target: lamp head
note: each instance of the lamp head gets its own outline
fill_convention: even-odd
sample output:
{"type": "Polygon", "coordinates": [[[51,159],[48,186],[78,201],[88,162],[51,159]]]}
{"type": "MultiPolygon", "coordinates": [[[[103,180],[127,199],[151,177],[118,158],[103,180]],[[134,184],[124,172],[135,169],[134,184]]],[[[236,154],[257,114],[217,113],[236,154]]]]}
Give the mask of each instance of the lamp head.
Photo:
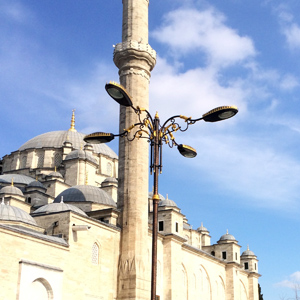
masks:
{"type": "Polygon", "coordinates": [[[181,144],[177,146],[178,150],[182,156],[183,155],[185,157],[190,158],[194,158],[197,154],[196,150],[193,148],[187,145],[181,144]]]}
{"type": "Polygon", "coordinates": [[[128,93],[125,88],[121,85],[114,82],[110,82],[105,85],[105,88],[108,94],[117,102],[121,105],[124,106],[132,106],[132,102],[130,97],[128,93]]]}
{"type": "Polygon", "coordinates": [[[238,113],[238,108],[235,106],[224,106],[213,109],[202,116],[203,120],[207,122],[215,122],[227,119],[232,117],[236,114],[238,113]]]}
{"type": "Polygon", "coordinates": [[[115,135],[111,133],[97,132],[85,136],[84,139],[85,142],[94,144],[107,143],[114,139],[115,135]]]}

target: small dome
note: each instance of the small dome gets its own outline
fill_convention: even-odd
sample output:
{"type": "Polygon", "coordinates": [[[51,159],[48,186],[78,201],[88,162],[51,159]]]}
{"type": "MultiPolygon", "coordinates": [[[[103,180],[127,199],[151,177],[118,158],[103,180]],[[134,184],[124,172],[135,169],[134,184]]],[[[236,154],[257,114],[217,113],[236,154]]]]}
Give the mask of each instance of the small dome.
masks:
{"type": "Polygon", "coordinates": [[[0,220],[9,221],[19,221],[32,225],[37,225],[36,221],[27,213],[21,209],[13,206],[7,205],[6,205],[2,202],[0,205],[0,220]]]}
{"type": "Polygon", "coordinates": [[[92,156],[92,154],[87,151],[81,150],[79,149],[71,151],[67,156],[66,155],[65,162],[66,160],[79,159],[85,159],[97,164],[97,160],[92,156]]]}
{"type": "Polygon", "coordinates": [[[58,203],[53,203],[45,205],[39,208],[35,211],[34,211],[33,215],[43,213],[51,213],[65,211],[71,211],[75,212],[84,216],[87,216],[82,210],[77,207],[73,205],[62,202],[58,203]]]}
{"type": "Polygon", "coordinates": [[[198,232],[202,232],[203,231],[208,232],[207,228],[203,226],[203,223],[201,223],[201,225],[197,230],[198,232]]]}
{"type": "Polygon", "coordinates": [[[7,186],[3,187],[0,191],[0,194],[6,194],[15,195],[24,196],[21,190],[18,188],[14,186],[10,185],[11,186],[7,186]]]}
{"type": "Polygon", "coordinates": [[[102,182],[107,183],[118,183],[117,179],[112,177],[108,177],[102,182]]]}
{"type": "Polygon", "coordinates": [[[232,235],[228,233],[228,230],[227,233],[221,236],[220,241],[236,241],[235,237],[232,235]]]}
{"type": "MultiPolygon", "coordinates": [[[[153,192],[149,192],[148,195],[148,199],[152,199],[153,197],[153,192]]],[[[165,200],[165,197],[163,195],[159,194],[160,201],[161,200],[165,200]]]]}
{"type": "Polygon", "coordinates": [[[167,198],[163,200],[160,201],[158,205],[160,207],[166,206],[171,207],[177,207],[176,203],[172,200],[169,199],[167,194],[167,198]]]}
{"type": "Polygon", "coordinates": [[[52,177],[61,178],[63,178],[62,174],[60,172],[54,171],[50,173],[46,176],[52,177]]]}
{"type": "Polygon", "coordinates": [[[46,189],[42,183],[40,181],[36,180],[34,181],[33,181],[27,185],[29,186],[27,187],[34,187],[41,188],[45,190],[46,190],[46,189]]]}
{"type": "Polygon", "coordinates": [[[243,252],[241,256],[255,256],[255,255],[253,251],[249,250],[249,246],[248,246],[246,251],[243,252]]]}
{"type": "Polygon", "coordinates": [[[69,202],[83,202],[87,201],[116,207],[116,203],[115,202],[110,195],[103,190],[95,186],[87,185],[77,185],[63,191],[56,197],[54,201],[55,203],[59,203],[61,200],[61,196],[63,196],[64,203],[69,202]]]}

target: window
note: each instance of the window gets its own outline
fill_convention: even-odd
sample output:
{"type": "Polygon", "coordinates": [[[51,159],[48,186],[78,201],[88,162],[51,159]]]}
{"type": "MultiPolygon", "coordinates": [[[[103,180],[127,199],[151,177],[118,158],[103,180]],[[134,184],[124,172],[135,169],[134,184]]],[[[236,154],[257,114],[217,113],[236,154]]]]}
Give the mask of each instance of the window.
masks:
{"type": "Polygon", "coordinates": [[[254,267],[255,265],[255,270],[257,270],[257,264],[255,262],[254,267]]]}
{"type": "Polygon", "coordinates": [[[107,175],[112,176],[112,164],[111,163],[107,163],[107,175]]]}
{"type": "Polygon", "coordinates": [[[21,160],[21,169],[24,168],[26,168],[27,158],[27,156],[23,156],[21,160]]]}
{"type": "Polygon", "coordinates": [[[212,251],[211,254],[213,256],[215,256],[215,251],[212,251]]]}
{"type": "Polygon", "coordinates": [[[235,254],[235,260],[237,260],[238,259],[237,252],[235,254]]]}
{"type": "Polygon", "coordinates": [[[58,167],[61,163],[62,162],[62,158],[60,154],[58,153],[56,153],[54,157],[54,166],[58,167]]]}
{"type": "Polygon", "coordinates": [[[249,268],[248,262],[245,262],[244,265],[245,270],[248,270],[249,268]]]}
{"type": "Polygon", "coordinates": [[[38,156],[37,164],[37,168],[42,168],[44,163],[44,153],[40,153],[38,156]]]}
{"type": "Polygon", "coordinates": [[[157,230],[162,231],[164,230],[164,221],[159,221],[159,225],[158,223],[159,227],[158,225],[159,229],[157,230]]]}
{"type": "Polygon", "coordinates": [[[98,265],[99,261],[99,247],[95,242],[92,247],[92,264],[97,265],[98,265]]]}
{"type": "Polygon", "coordinates": [[[178,232],[179,228],[178,230],[178,222],[175,222],[175,232],[178,232]]]}
{"type": "Polygon", "coordinates": [[[222,259],[226,260],[226,255],[227,257],[226,252],[227,251],[223,251],[222,254],[222,259]]]}
{"type": "Polygon", "coordinates": [[[31,197],[28,197],[27,200],[28,203],[31,203],[31,197]]]}

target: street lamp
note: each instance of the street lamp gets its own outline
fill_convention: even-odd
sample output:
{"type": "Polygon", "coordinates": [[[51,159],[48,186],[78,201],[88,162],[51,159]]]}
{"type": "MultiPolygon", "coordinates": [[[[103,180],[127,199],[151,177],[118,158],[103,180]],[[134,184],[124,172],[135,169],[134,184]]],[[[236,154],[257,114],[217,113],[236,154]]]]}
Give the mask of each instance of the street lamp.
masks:
{"type": "Polygon", "coordinates": [[[154,180],[153,201],[152,258],[151,291],[151,300],[155,300],[156,296],[157,251],[158,223],[158,205],[159,201],[158,186],[158,175],[162,170],[162,147],[163,143],[167,144],[171,148],[176,146],[181,155],[185,157],[192,158],[198,154],[195,149],[187,145],[176,143],[173,133],[179,130],[183,132],[187,130],[189,126],[201,120],[208,122],[215,122],[227,119],[233,117],[238,111],[237,106],[224,106],[216,108],[208,112],[198,119],[194,119],[181,115],[176,115],[169,118],[161,126],[158,112],[153,118],[146,108],[134,107],[130,96],[123,86],[114,82],[110,82],[104,86],[108,94],[117,102],[122,106],[131,107],[138,117],[138,122],[132,125],[121,133],[117,134],[98,132],[90,134],[85,136],[84,141],[90,143],[108,143],[116,137],[126,137],[128,141],[132,141],[136,138],[144,138],[148,140],[150,144],[151,153],[150,158],[150,173],[154,172],[154,180]],[[185,126],[178,123],[179,119],[184,120],[185,126]],[[134,129],[131,136],[128,134],[134,129]]]}

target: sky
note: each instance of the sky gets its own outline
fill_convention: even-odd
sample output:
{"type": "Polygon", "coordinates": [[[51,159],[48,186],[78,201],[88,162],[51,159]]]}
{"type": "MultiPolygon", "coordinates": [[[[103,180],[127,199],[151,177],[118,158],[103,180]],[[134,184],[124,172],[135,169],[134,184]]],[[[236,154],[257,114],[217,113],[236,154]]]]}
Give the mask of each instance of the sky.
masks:
{"type": "MultiPolygon", "coordinates": [[[[295,286],[300,283],[299,227],[300,199],[300,105],[300,0],[149,0],[149,43],[157,53],[157,62],[150,79],[150,113],[158,112],[162,121],[173,115],[181,114],[198,118],[211,109],[225,105],[237,105],[240,111],[235,117],[222,122],[213,123],[197,122],[184,133],[175,133],[176,142],[187,144],[197,149],[198,155],[192,159],[183,158],[176,150],[164,146],[163,171],[159,179],[159,192],[176,202],[195,230],[202,223],[210,232],[212,243],[216,243],[226,230],[236,238],[244,251],[249,247],[258,257],[261,289],[265,300],[293,299],[295,286]]],[[[85,133],[100,131],[117,133],[119,106],[104,91],[105,82],[118,81],[118,70],[112,60],[114,45],[121,42],[122,1],[70,0],[0,0],[0,157],[15,151],[28,140],[45,132],[69,129],[72,109],[76,109],[76,130],[85,133]]],[[[118,142],[114,141],[109,146],[117,152],[118,142]]],[[[153,181],[150,176],[149,190],[153,181]]]]}

